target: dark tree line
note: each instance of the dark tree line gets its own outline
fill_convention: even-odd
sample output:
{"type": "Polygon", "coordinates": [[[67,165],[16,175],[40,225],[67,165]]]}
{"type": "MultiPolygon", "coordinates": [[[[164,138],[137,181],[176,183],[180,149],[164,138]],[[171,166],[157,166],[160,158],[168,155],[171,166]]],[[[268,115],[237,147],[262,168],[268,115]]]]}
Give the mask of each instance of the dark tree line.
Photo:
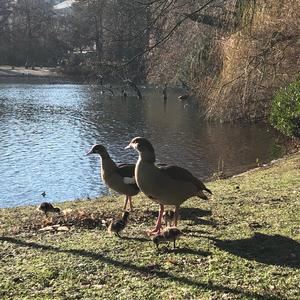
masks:
{"type": "MultiPolygon", "coordinates": [[[[225,9],[227,1],[219,0],[201,0],[197,1],[189,0],[79,0],[75,1],[72,7],[60,10],[54,9],[54,5],[62,2],[58,0],[8,0],[0,2],[0,64],[23,65],[28,67],[43,66],[63,66],[76,73],[84,70],[88,73],[98,74],[111,72],[123,79],[129,74],[135,74],[135,80],[140,81],[147,76],[147,60],[151,54],[151,50],[167,41],[180,25],[187,20],[191,20],[211,26],[219,30],[228,30],[229,23],[236,24],[237,16],[225,9]]],[[[244,0],[230,2],[239,3],[244,0]]]]}

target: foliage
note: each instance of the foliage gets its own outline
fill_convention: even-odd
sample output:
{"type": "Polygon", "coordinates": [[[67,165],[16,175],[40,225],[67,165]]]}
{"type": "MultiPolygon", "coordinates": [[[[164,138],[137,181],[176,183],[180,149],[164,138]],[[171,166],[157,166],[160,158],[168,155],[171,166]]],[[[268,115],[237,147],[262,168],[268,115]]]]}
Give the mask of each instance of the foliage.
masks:
{"type": "Polygon", "coordinates": [[[110,236],[97,220],[120,216],[123,197],[115,197],[109,196],[94,200],[69,202],[57,204],[62,209],[69,209],[66,213],[70,214],[66,221],[60,220],[60,225],[69,226],[69,231],[37,231],[42,226],[48,226],[47,222],[52,219],[38,215],[34,207],[23,207],[0,210],[0,299],[160,299],[299,299],[300,268],[299,247],[300,234],[298,221],[300,192],[298,183],[299,175],[300,152],[292,157],[281,160],[270,167],[266,167],[231,178],[208,183],[209,188],[213,191],[213,198],[206,202],[193,198],[183,204],[179,228],[185,233],[177,243],[177,249],[173,250],[171,245],[161,245],[159,252],[143,231],[150,226],[154,226],[157,204],[148,200],[141,194],[133,198],[135,211],[131,213],[128,225],[121,234],[122,238],[110,236]]]}
{"type": "Polygon", "coordinates": [[[300,75],[297,80],[286,87],[279,90],[276,94],[273,101],[271,108],[270,121],[273,126],[286,135],[292,137],[300,137],[300,75]]]}

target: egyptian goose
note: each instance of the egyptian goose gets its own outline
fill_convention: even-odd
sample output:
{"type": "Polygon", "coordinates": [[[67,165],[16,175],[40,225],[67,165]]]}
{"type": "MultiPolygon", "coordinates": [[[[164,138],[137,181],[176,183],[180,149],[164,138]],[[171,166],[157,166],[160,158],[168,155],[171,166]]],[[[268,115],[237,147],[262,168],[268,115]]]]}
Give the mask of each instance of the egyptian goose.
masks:
{"type": "Polygon", "coordinates": [[[203,199],[208,199],[206,195],[202,191],[206,191],[211,194],[211,192],[200,180],[195,177],[186,169],[176,166],[159,166],[155,164],[155,152],[153,146],[147,139],[139,137],[135,137],[126,148],[132,148],[138,151],[139,157],[135,169],[135,178],[138,186],[142,192],[151,199],[160,204],[159,216],[158,216],[155,228],[150,232],[154,234],[160,232],[162,218],[164,211],[164,205],[174,205],[175,207],[174,225],[177,226],[180,205],[189,198],[193,196],[197,196],[203,199]]]}
{"type": "Polygon", "coordinates": [[[112,220],[108,228],[108,232],[110,233],[114,233],[119,237],[120,237],[120,233],[126,226],[128,222],[129,214],[129,213],[130,212],[126,211],[122,214],[122,218],[118,220],[112,220]]]}
{"type": "Polygon", "coordinates": [[[95,144],[86,155],[94,154],[98,154],[102,157],[101,171],[101,175],[102,179],[107,186],[111,189],[121,194],[125,194],[124,210],[128,209],[127,208],[127,203],[129,202],[131,212],[133,209],[131,197],[135,195],[139,192],[139,189],[135,182],[134,175],[135,164],[122,164],[118,166],[114,162],[109,155],[106,149],[103,145],[95,144]]]}
{"type": "Polygon", "coordinates": [[[183,234],[182,231],[181,231],[175,227],[167,227],[158,234],[154,235],[152,239],[153,242],[156,246],[158,250],[158,244],[163,243],[173,241],[173,246],[175,250],[176,244],[176,239],[180,237],[183,234]]]}
{"type": "Polygon", "coordinates": [[[48,213],[59,213],[61,212],[59,208],[58,207],[54,207],[51,203],[47,202],[43,202],[38,206],[38,210],[39,210],[45,213],[46,216],[48,216],[48,213]]]}

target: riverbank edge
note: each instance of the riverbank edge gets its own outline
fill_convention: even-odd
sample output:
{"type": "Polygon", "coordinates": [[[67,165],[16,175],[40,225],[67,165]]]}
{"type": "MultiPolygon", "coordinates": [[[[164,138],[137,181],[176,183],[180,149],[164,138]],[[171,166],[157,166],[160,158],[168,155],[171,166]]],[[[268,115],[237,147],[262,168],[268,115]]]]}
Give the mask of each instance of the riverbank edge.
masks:
{"type": "MultiPolygon", "coordinates": [[[[267,163],[264,163],[256,167],[250,168],[247,170],[237,174],[227,175],[223,175],[221,171],[219,178],[218,173],[202,181],[207,185],[214,183],[221,182],[226,182],[227,180],[231,180],[237,178],[246,176],[260,171],[269,169],[274,167],[279,164],[293,159],[299,157],[299,169],[300,167],[300,153],[299,146],[300,141],[297,140],[295,145],[288,150],[286,154],[279,158],[273,160],[267,163]]],[[[110,195],[102,195],[94,198],[88,198],[68,199],[61,201],[52,201],[50,202],[56,205],[66,205],[69,203],[77,203],[81,202],[84,203],[88,203],[92,201],[98,201],[110,197],[110,195]]],[[[0,208],[0,213],[2,209],[3,210],[20,209],[35,207],[37,205],[23,205],[21,206],[0,208]]],[[[135,197],[147,198],[144,194],[142,197],[140,193],[135,197]]],[[[122,196],[112,195],[112,197],[117,198],[122,198],[122,196]]],[[[46,197],[44,200],[46,201],[46,197]]]]}

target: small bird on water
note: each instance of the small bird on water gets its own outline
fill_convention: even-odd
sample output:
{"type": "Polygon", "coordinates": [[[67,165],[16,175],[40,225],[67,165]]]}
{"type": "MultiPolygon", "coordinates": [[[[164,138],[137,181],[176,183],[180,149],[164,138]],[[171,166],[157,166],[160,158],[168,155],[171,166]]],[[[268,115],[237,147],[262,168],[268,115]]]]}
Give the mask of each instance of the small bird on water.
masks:
{"type": "Polygon", "coordinates": [[[38,206],[38,210],[39,210],[45,213],[46,216],[48,216],[48,213],[59,213],[61,212],[60,208],[56,207],[54,207],[51,203],[47,202],[43,202],[38,206]]]}
{"type": "Polygon", "coordinates": [[[157,250],[160,243],[164,243],[168,242],[173,241],[173,246],[175,250],[176,246],[176,239],[178,239],[183,233],[178,228],[174,227],[167,227],[158,234],[154,235],[152,238],[153,243],[157,246],[157,250]]]}
{"type": "Polygon", "coordinates": [[[128,222],[129,215],[129,211],[125,211],[122,215],[122,218],[117,220],[112,220],[108,228],[108,232],[111,233],[115,233],[116,236],[121,237],[120,234],[120,233],[126,226],[128,222]]]}

